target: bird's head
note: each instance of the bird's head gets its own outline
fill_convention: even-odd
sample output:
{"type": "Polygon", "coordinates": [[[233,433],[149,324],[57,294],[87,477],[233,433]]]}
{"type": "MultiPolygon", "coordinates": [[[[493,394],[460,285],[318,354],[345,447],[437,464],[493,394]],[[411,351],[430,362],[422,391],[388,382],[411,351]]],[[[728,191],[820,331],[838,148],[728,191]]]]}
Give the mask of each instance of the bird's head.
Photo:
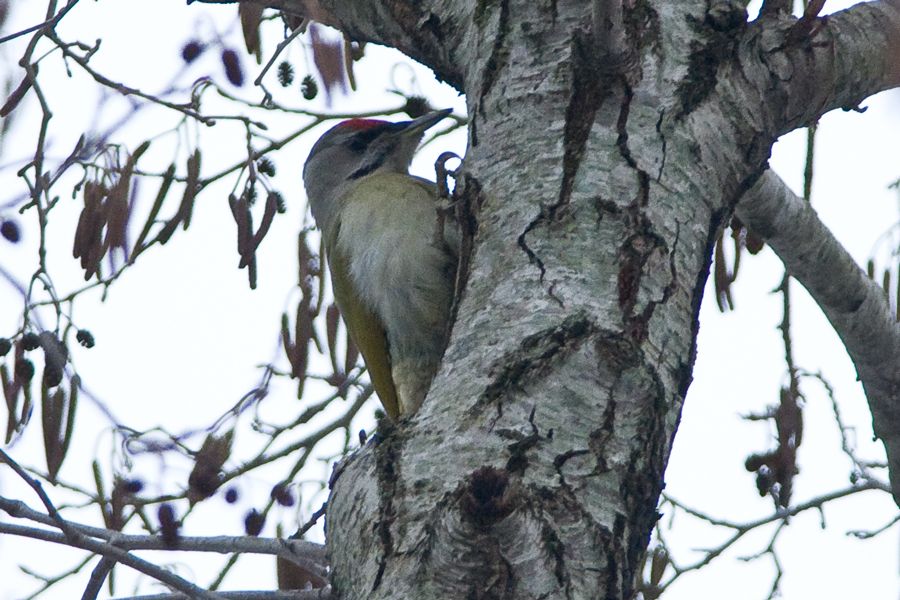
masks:
{"type": "Polygon", "coordinates": [[[407,173],[409,165],[425,131],[451,113],[450,108],[429,113],[414,120],[394,123],[375,119],[353,119],[341,122],[322,135],[313,147],[304,165],[303,178],[310,207],[317,222],[322,228],[326,227],[340,208],[338,201],[349,185],[364,177],[379,172],[407,173]]]}

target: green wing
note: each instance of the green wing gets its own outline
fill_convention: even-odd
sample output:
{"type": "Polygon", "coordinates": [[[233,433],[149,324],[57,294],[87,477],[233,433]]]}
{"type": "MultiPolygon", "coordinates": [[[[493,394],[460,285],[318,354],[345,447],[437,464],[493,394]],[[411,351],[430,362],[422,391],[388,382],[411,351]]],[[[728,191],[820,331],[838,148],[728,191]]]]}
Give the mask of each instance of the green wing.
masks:
{"type": "Polygon", "coordinates": [[[359,296],[353,292],[345,257],[337,250],[337,244],[327,244],[334,252],[327,257],[331,276],[334,296],[350,335],[363,357],[375,390],[389,417],[395,421],[399,418],[399,407],[396,389],[392,378],[390,358],[386,334],[379,318],[374,314],[359,300],[359,296]]]}

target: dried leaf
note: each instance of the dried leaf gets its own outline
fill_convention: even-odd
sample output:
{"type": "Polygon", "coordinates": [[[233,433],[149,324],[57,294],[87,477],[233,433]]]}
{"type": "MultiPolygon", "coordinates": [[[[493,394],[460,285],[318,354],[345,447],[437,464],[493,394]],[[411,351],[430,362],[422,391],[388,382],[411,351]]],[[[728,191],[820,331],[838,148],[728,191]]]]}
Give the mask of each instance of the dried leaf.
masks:
{"type": "Polygon", "coordinates": [[[160,526],[160,534],[166,547],[171,548],[176,548],[178,544],[180,524],[176,518],[173,507],[168,503],[163,503],[158,507],[157,515],[160,526]]]}
{"type": "Polygon", "coordinates": [[[108,529],[112,529],[112,517],[109,504],[106,500],[106,496],[99,462],[95,459],[92,463],[92,472],[98,500],[105,526],[108,529]]]}
{"type": "Polygon", "coordinates": [[[310,341],[313,335],[312,319],[307,307],[302,302],[298,304],[295,320],[295,338],[292,350],[291,362],[292,366],[292,376],[298,379],[298,398],[302,397],[303,389],[307,373],[310,341]]]}
{"type": "Polygon", "coordinates": [[[356,364],[359,357],[359,352],[357,347],[348,333],[344,336],[345,340],[346,348],[344,364],[344,372],[349,373],[356,364]]]}
{"type": "Polygon", "coordinates": [[[809,0],[809,1],[804,12],[804,17],[811,18],[818,16],[824,7],[826,0],[809,0]]]}
{"type": "Polygon", "coordinates": [[[162,181],[159,190],[143,227],[134,246],[130,262],[133,262],[137,256],[145,249],[144,243],[158,215],[164,200],[169,190],[174,179],[176,169],[176,165],[172,163],[163,175],[162,181]]]}
{"type": "Polygon", "coordinates": [[[356,83],[353,68],[353,61],[356,60],[353,54],[353,49],[351,40],[345,33],[343,37],[343,47],[344,67],[351,90],[356,91],[356,83]]]}
{"type": "Polygon", "coordinates": [[[252,216],[250,212],[249,205],[246,194],[231,205],[233,217],[237,226],[237,249],[241,259],[239,263],[239,268],[244,268],[249,264],[249,260],[246,255],[251,247],[252,235],[252,216]]]}
{"type": "Polygon", "coordinates": [[[6,445],[10,443],[14,434],[18,427],[18,420],[16,412],[18,404],[18,389],[15,389],[6,364],[0,365],[0,382],[4,395],[8,412],[7,425],[5,440],[6,445]]]}
{"type": "Polygon", "coordinates": [[[123,172],[116,184],[110,191],[107,203],[107,213],[106,242],[110,248],[119,248],[126,249],[126,237],[129,212],[129,195],[131,184],[131,173],[123,172]]]}
{"type": "Polygon", "coordinates": [[[309,29],[313,52],[313,61],[324,85],[326,97],[326,105],[330,106],[332,98],[332,92],[336,90],[347,94],[347,84],[345,66],[343,55],[343,40],[328,40],[322,37],[319,27],[314,24],[309,29]]]}
{"type": "Polygon", "coordinates": [[[147,140],[140,145],[128,158],[125,165],[119,173],[119,179],[108,195],[107,222],[107,240],[110,248],[120,248],[127,253],[127,244],[126,240],[128,220],[130,215],[130,200],[131,183],[136,163],[149,147],[151,141],[147,140]]]}
{"type": "Polygon", "coordinates": [[[184,192],[181,203],[178,210],[178,218],[183,224],[183,229],[187,230],[191,221],[195,197],[199,189],[199,178],[201,162],[201,157],[199,149],[196,149],[187,162],[187,174],[184,192]]]}
{"type": "Polygon", "coordinates": [[[69,421],[65,417],[67,410],[66,396],[63,388],[58,388],[53,394],[49,394],[49,386],[42,385],[42,420],[45,456],[48,470],[48,480],[54,483],[66,454],[67,448],[63,428],[63,423],[69,421]]]}
{"type": "Polygon", "coordinates": [[[57,337],[53,332],[47,331],[42,331],[39,336],[39,342],[43,351],[44,359],[44,373],[43,378],[44,384],[50,387],[55,387],[61,382],[66,364],[68,360],[68,349],[57,337]]]}
{"type": "Polygon", "coordinates": [[[751,230],[747,228],[745,238],[745,245],[748,251],[751,255],[755,255],[762,251],[765,246],[765,242],[763,238],[751,230]]]}
{"type": "Polygon", "coordinates": [[[721,312],[725,312],[727,303],[727,309],[733,310],[733,304],[730,292],[730,278],[728,273],[726,261],[724,253],[722,235],[720,234],[716,242],[714,257],[714,284],[716,295],[717,306],[721,312]]]}
{"type": "Polygon", "coordinates": [[[283,349],[288,360],[291,365],[292,377],[294,372],[293,355],[293,343],[291,339],[289,322],[289,318],[286,312],[282,313],[281,324],[281,337],[283,349]]]}
{"type": "Polygon", "coordinates": [[[650,582],[653,586],[657,586],[662,580],[665,570],[669,563],[668,554],[664,548],[660,546],[658,546],[653,550],[651,562],[650,577],[650,582]]]}
{"type": "Polygon", "coordinates": [[[239,4],[238,10],[247,51],[255,56],[258,64],[261,63],[261,54],[260,33],[259,28],[264,8],[262,5],[247,2],[239,4]]]}
{"type": "Polygon", "coordinates": [[[106,193],[105,186],[89,180],[85,185],[83,193],[84,206],[79,216],[76,228],[73,244],[73,258],[82,258],[81,265],[85,267],[85,257],[90,253],[90,249],[99,242],[99,232],[103,225],[100,208],[106,193]]]}
{"type": "Polygon", "coordinates": [[[191,503],[196,503],[211,496],[222,483],[221,470],[230,455],[234,431],[230,431],[219,437],[209,434],[195,457],[195,464],[189,476],[188,483],[188,497],[191,503]]]}
{"type": "MultiPolygon", "coordinates": [[[[26,94],[31,88],[33,83],[31,78],[26,75],[16,88],[12,91],[6,101],[0,109],[0,118],[5,118],[17,107],[26,94]]],[[[37,63],[32,66],[35,73],[37,73],[37,63]]]]}
{"type": "Polygon", "coordinates": [[[338,325],[340,321],[340,311],[336,304],[331,303],[326,310],[326,340],[333,371],[336,373],[340,371],[337,359],[337,337],[338,325]]]}
{"type": "Polygon", "coordinates": [[[258,248],[269,229],[277,211],[277,195],[270,192],[267,196],[266,204],[264,209],[264,213],[258,231],[254,234],[252,243],[254,251],[258,248]]]}
{"type": "Polygon", "coordinates": [[[318,275],[318,258],[308,246],[306,236],[306,232],[302,231],[298,236],[298,285],[302,290],[304,297],[313,298],[312,280],[318,275]]]}

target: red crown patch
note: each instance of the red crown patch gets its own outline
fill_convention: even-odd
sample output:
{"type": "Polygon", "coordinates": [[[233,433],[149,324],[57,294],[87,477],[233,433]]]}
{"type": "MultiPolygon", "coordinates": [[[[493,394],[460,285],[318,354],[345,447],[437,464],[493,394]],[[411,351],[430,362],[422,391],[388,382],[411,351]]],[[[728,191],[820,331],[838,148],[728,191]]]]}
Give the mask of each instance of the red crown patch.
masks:
{"type": "Polygon", "coordinates": [[[383,125],[389,123],[386,121],[377,119],[357,118],[344,121],[337,126],[342,129],[346,128],[360,131],[383,125]]]}

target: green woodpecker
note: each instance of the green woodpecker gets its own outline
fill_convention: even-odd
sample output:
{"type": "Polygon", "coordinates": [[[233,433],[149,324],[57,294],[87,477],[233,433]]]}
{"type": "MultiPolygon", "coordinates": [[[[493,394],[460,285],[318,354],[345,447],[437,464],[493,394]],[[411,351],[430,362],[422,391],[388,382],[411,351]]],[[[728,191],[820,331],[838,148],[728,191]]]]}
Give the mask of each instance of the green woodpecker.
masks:
{"type": "Polygon", "coordinates": [[[440,363],[453,292],[458,255],[458,234],[454,231],[441,232],[436,185],[408,173],[409,164],[425,131],[452,112],[443,109],[406,122],[393,123],[374,119],[354,119],[342,122],[329,130],[315,143],[304,166],[303,177],[310,209],[322,233],[335,299],[351,336],[363,356],[374,387],[389,416],[394,419],[418,410],[440,363]]]}

